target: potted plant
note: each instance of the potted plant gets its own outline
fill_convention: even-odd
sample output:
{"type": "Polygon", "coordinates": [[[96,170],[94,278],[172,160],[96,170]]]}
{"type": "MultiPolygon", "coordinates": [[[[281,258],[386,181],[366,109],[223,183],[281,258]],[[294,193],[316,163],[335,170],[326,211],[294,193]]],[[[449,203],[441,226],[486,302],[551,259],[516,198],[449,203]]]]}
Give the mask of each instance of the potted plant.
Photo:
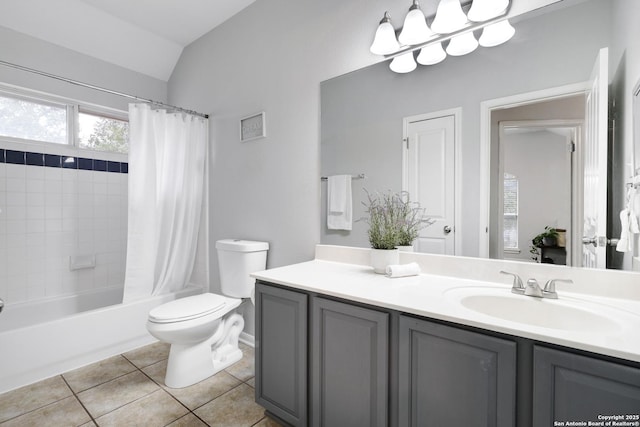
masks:
{"type": "Polygon", "coordinates": [[[413,242],[418,236],[421,229],[432,224],[432,220],[423,218],[424,212],[424,208],[420,207],[419,203],[410,201],[408,192],[402,192],[395,198],[397,203],[401,220],[397,247],[402,251],[413,251],[413,242]]]}
{"type": "Polygon", "coordinates": [[[381,195],[380,193],[372,194],[367,192],[367,201],[362,203],[367,207],[365,211],[368,215],[364,220],[369,225],[368,234],[369,241],[372,249],[371,254],[371,263],[376,273],[383,274],[386,272],[386,266],[392,264],[396,264],[400,261],[397,246],[399,240],[400,228],[400,210],[397,201],[397,196],[390,192],[381,195]]]}
{"type": "Polygon", "coordinates": [[[371,262],[375,272],[381,274],[386,273],[386,265],[397,264],[399,260],[398,247],[412,247],[413,241],[418,235],[419,230],[431,222],[422,218],[424,210],[416,203],[410,201],[407,192],[396,193],[388,192],[384,194],[377,193],[373,194],[367,192],[367,201],[363,202],[366,208],[367,217],[362,219],[369,225],[368,236],[371,247],[371,262]]]}
{"type": "Polygon", "coordinates": [[[558,235],[557,229],[549,226],[545,226],[544,231],[536,236],[532,240],[532,244],[530,247],[530,252],[534,261],[538,261],[538,257],[540,256],[540,248],[544,246],[555,246],[557,241],[558,235]]]}

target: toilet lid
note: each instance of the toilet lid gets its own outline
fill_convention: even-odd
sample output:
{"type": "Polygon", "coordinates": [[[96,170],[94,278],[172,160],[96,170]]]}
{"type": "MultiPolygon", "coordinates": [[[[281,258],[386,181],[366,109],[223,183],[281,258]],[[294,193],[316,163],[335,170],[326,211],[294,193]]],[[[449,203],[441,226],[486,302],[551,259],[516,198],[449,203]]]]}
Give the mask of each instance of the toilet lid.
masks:
{"type": "Polygon", "coordinates": [[[223,308],[226,304],[226,298],[220,295],[210,293],[206,293],[183,298],[163,304],[153,309],[149,313],[149,320],[158,323],[165,323],[189,320],[211,314],[223,308]]]}

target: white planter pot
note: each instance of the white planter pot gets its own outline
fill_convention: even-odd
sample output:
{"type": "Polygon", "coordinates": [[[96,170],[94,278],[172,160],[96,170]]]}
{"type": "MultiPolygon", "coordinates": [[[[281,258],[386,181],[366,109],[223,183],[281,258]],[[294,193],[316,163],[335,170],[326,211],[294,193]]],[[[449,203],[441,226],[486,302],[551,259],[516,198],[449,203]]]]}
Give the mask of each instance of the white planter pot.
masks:
{"type": "Polygon", "coordinates": [[[375,273],[382,274],[386,274],[386,266],[394,264],[399,264],[399,249],[371,249],[371,265],[373,268],[375,273]]]}
{"type": "Polygon", "coordinates": [[[408,245],[404,246],[405,245],[401,246],[397,246],[397,248],[399,251],[406,252],[414,252],[414,248],[412,245],[408,245]]]}

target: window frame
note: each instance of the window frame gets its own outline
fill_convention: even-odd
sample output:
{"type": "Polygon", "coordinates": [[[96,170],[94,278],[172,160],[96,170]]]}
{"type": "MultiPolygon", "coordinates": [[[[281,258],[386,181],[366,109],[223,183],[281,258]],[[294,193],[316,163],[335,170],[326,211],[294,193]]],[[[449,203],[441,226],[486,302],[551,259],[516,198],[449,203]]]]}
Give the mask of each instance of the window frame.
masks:
{"type": "Polygon", "coordinates": [[[503,235],[504,233],[504,229],[505,219],[515,219],[516,229],[516,247],[506,247],[504,239],[504,235],[502,236],[503,240],[503,249],[505,253],[520,253],[519,242],[520,244],[518,232],[519,234],[519,181],[516,175],[505,172],[503,174],[503,204],[502,208],[503,216],[503,235]],[[506,187],[504,182],[508,180],[504,175],[509,175],[509,180],[515,182],[515,202],[515,213],[507,213],[504,208],[505,202],[504,192],[506,187]]]}
{"type": "Polygon", "coordinates": [[[129,115],[127,111],[92,103],[50,94],[35,90],[28,89],[6,84],[0,82],[0,97],[16,99],[48,106],[66,108],[66,120],[67,134],[66,143],[59,143],[0,135],[0,141],[8,143],[11,149],[24,149],[30,146],[36,146],[41,148],[45,151],[60,151],[70,153],[86,153],[90,157],[104,157],[108,159],[113,158],[120,160],[128,157],[128,152],[124,153],[112,151],[95,150],[80,146],[79,125],[79,116],[80,112],[112,119],[124,121],[129,123],[129,115]]]}

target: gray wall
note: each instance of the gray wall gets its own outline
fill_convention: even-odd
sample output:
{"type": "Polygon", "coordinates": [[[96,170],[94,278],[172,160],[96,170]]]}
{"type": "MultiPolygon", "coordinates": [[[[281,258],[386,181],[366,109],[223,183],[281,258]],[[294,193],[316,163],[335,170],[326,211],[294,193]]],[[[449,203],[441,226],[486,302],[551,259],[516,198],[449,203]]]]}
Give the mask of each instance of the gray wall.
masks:
{"type": "MultiPolygon", "coordinates": [[[[354,207],[360,206],[358,186],[362,185],[370,191],[401,190],[401,142],[403,117],[458,107],[462,107],[461,187],[462,195],[462,222],[457,231],[462,235],[462,246],[456,253],[468,256],[478,256],[479,214],[480,103],[486,100],[584,81],[588,78],[599,49],[610,43],[610,2],[595,0],[515,23],[516,34],[512,40],[499,47],[478,50],[461,58],[447,58],[443,63],[430,67],[421,67],[406,76],[389,72],[385,62],[322,83],[321,170],[322,175],[338,173],[366,173],[369,178],[354,188],[354,207]]],[[[321,238],[322,243],[367,245],[364,223],[356,224],[351,234],[328,231],[323,223],[321,238]]]]}
{"type": "Polygon", "coordinates": [[[506,135],[503,142],[504,152],[504,171],[515,175],[518,180],[518,222],[519,254],[505,254],[502,258],[531,261],[529,250],[532,238],[544,231],[545,226],[569,230],[571,218],[571,172],[567,161],[566,138],[545,129],[536,131],[506,135]]]}

